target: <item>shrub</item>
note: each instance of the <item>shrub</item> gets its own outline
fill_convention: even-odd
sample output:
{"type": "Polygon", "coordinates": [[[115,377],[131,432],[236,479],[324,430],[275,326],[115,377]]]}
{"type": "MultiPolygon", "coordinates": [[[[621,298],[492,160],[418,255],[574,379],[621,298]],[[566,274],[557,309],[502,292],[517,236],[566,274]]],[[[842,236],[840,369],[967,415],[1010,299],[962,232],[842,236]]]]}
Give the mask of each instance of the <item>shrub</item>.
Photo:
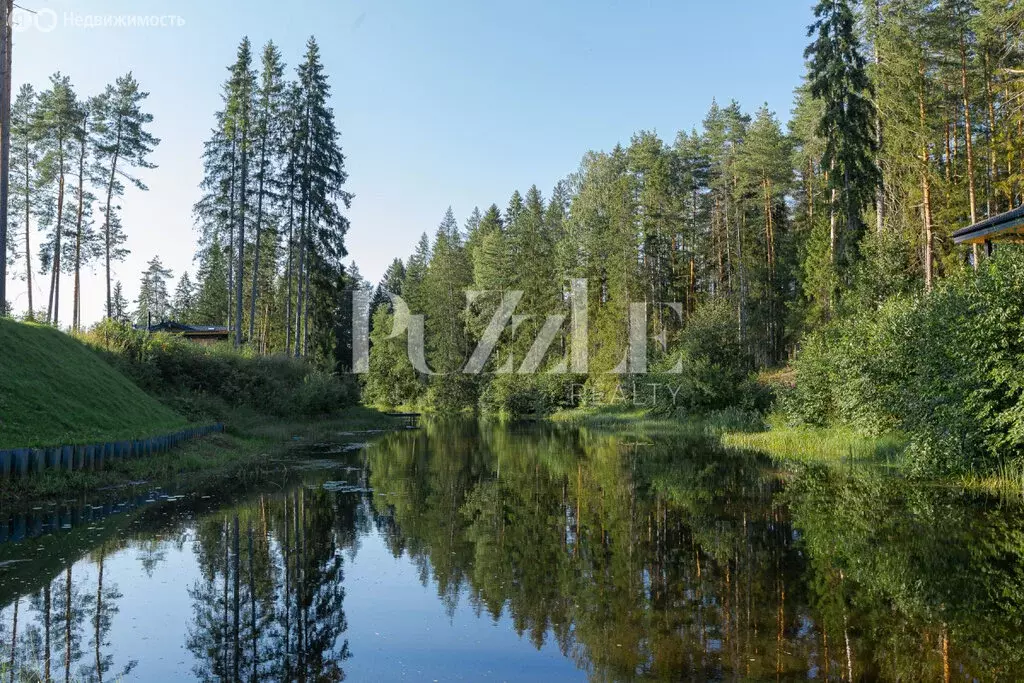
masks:
{"type": "Polygon", "coordinates": [[[512,418],[531,416],[548,415],[559,409],[570,405],[574,383],[578,383],[580,379],[572,375],[545,374],[527,375],[506,374],[493,376],[486,384],[479,398],[479,408],[482,413],[512,418]]]}
{"type": "Polygon", "coordinates": [[[112,321],[103,321],[84,336],[85,341],[106,352],[115,364],[145,390],[162,397],[187,414],[202,414],[215,416],[226,407],[250,409],[258,413],[283,417],[311,417],[330,413],[358,401],[358,390],[354,381],[329,374],[306,362],[282,356],[260,356],[235,350],[226,345],[207,347],[195,344],[179,336],[161,333],[152,334],[112,321]]]}
{"type": "Polygon", "coordinates": [[[784,395],[781,404],[794,423],[849,425],[866,432],[903,431],[910,438],[909,458],[919,469],[940,473],[994,470],[1024,454],[1024,253],[1006,246],[996,258],[987,262],[977,273],[968,271],[943,281],[929,294],[890,300],[879,309],[839,320],[807,339],[795,363],[797,374],[796,388],[784,395]]]}

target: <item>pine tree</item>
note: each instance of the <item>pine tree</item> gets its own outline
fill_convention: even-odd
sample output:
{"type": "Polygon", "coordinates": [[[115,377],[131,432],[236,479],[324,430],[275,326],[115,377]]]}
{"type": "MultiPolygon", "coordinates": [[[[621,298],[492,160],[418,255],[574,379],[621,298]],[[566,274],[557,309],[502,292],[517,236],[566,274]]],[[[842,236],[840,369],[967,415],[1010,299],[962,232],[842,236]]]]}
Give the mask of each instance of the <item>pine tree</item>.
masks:
{"type": "Polygon", "coordinates": [[[765,350],[765,364],[773,364],[781,357],[784,332],[782,294],[789,283],[783,279],[788,274],[780,270],[779,250],[785,247],[785,229],[787,222],[785,200],[792,181],[791,148],[789,143],[773,113],[764,106],[757,113],[738,152],[736,167],[740,186],[750,204],[758,207],[751,212],[750,224],[759,223],[758,233],[747,242],[758,246],[756,257],[761,263],[752,264],[757,276],[755,301],[764,335],[764,343],[756,345],[765,350]]]}
{"type": "Polygon", "coordinates": [[[150,94],[141,90],[130,71],[110,85],[95,99],[93,109],[92,144],[95,148],[97,171],[103,178],[104,201],[102,205],[103,217],[102,231],[107,302],[105,311],[108,317],[112,316],[111,263],[122,261],[128,253],[124,246],[126,239],[115,202],[124,194],[126,181],[138,189],[147,190],[145,184],[133,173],[133,169],[150,169],[156,167],[147,158],[160,142],[146,129],[153,120],[153,116],[143,110],[143,104],[150,94]]]}
{"type": "Polygon", "coordinates": [[[59,325],[60,274],[66,266],[62,259],[66,244],[62,238],[69,232],[68,217],[74,215],[74,208],[67,205],[66,180],[73,171],[75,158],[74,151],[75,142],[82,134],[83,111],[68,77],[58,73],[50,77],[51,87],[40,95],[33,128],[42,155],[39,166],[40,186],[47,194],[46,205],[41,213],[40,222],[43,227],[51,229],[50,237],[44,245],[42,258],[44,266],[50,270],[51,278],[47,323],[59,325]]]}
{"type": "Polygon", "coordinates": [[[193,209],[201,234],[199,240],[200,247],[198,256],[201,261],[209,258],[216,249],[218,268],[216,274],[224,280],[216,285],[203,279],[201,284],[207,292],[219,291],[223,293],[224,301],[216,305],[208,300],[205,312],[210,315],[216,314],[220,317],[204,320],[205,325],[230,325],[230,310],[233,268],[224,261],[225,253],[230,255],[233,243],[234,199],[234,149],[227,135],[224,121],[225,115],[222,110],[216,114],[216,124],[204,146],[203,158],[204,176],[200,186],[203,195],[193,209]]]}
{"type": "Polygon", "coordinates": [[[423,284],[431,258],[431,253],[429,237],[424,231],[419,239],[415,252],[410,256],[406,265],[402,296],[413,314],[421,314],[425,312],[427,304],[427,295],[424,289],[423,284]]]}
{"type": "Polygon", "coordinates": [[[72,330],[81,330],[81,268],[98,255],[96,236],[92,226],[92,207],[96,197],[87,189],[87,183],[91,185],[94,180],[91,159],[92,151],[89,133],[93,103],[92,101],[82,105],[82,120],[81,127],[75,139],[76,173],[75,197],[77,202],[73,238],[73,315],[72,330]]]}
{"type": "Polygon", "coordinates": [[[37,94],[31,85],[23,84],[11,108],[11,191],[9,213],[9,244],[13,250],[20,236],[21,256],[24,261],[24,274],[26,285],[28,318],[33,319],[35,314],[34,303],[32,253],[32,219],[38,208],[35,204],[37,198],[37,169],[40,159],[35,137],[34,122],[36,116],[37,94]]]}

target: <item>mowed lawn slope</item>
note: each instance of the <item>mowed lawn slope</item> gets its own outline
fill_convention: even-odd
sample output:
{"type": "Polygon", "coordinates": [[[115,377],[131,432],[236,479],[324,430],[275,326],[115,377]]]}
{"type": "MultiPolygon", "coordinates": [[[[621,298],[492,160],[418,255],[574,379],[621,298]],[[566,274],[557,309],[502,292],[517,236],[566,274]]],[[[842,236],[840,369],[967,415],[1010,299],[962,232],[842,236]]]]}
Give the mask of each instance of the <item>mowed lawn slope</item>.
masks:
{"type": "Polygon", "coordinates": [[[187,424],[184,419],[143,391],[86,345],[52,328],[0,319],[0,448],[50,446],[154,436],[175,430],[187,424]]]}

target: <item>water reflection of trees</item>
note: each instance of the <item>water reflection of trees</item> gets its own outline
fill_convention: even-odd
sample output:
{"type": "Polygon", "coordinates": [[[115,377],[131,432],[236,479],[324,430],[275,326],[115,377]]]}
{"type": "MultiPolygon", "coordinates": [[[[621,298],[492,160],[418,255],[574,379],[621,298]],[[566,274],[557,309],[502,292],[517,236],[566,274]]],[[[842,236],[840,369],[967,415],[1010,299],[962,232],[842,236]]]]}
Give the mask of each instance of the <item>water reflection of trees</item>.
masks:
{"type": "Polygon", "coordinates": [[[853,674],[896,680],[1002,679],[1019,681],[1024,675],[1024,521],[1019,505],[938,486],[915,486],[901,479],[863,470],[854,474],[814,468],[802,474],[787,493],[811,566],[811,600],[823,630],[847,636],[836,644],[851,651],[853,674]]]}
{"type": "Polygon", "coordinates": [[[41,588],[18,598],[3,611],[4,619],[0,619],[0,641],[4,646],[3,664],[11,680],[72,681],[100,681],[121,678],[130,673],[136,664],[132,659],[116,670],[114,658],[107,650],[110,646],[109,635],[113,619],[119,610],[117,603],[122,596],[118,588],[105,577],[106,556],[124,546],[116,542],[107,542],[94,549],[91,555],[92,566],[85,580],[76,575],[76,565],[68,564],[55,579],[44,581],[41,588]]]}
{"type": "Polygon", "coordinates": [[[763,459],[719,452],[700,442],[644,443],[592,433],[539,427],[521,430],[459,422],[430,422],[422,430],[391,435],[370,449],[354,483],[374,493],[336,493],[316,486],[263,495],[160,528],[158,543],[151,529],[106,542],[0,612],[0,668],[46,680],[118,680],[135,665],[112,657],[109,636],[121,594],[105,572],[106,557],[134,547],[145,571],[152,571],[169,545],[192,544],[201,576],[190,591],[194,611],[186,644],[196,660],[193,674],[201,680],[342,680],[348,651],[342,569],[363,536],[377,529],[394,555],[410,558],[451,615],[464,600],[484,619],[508,618],[517,633],[539,647],[551,642],[595,680],[769,678],[927,680],[961,678],[1020,679],[1024,668],[1024,515],[1015,507],[945,488],[919,485],[869,470],[852,472],[812,468],[782,477],[763,459]]]}
{"type": "Polygon", "coordinates": [[[370,451],[370,472],[378,523],[394,555],[408,554],[451,611],[462,598],[495,620],[503,614],[539,648],[549,639],[593,677],[604,680],[815,677],[835,680],[870,678],[920,680],[969,673],[982,679],[1020,673],[1024,636],[1020,635],[1022,521],[1011,512],[946,490],[917,486],[886,476],[807,470],[784,484],[764,460],[716,452],[707,443],[630,444],[620,438],[537,428],[525,436],[502,428],[439,421],[418,432],[392,435],[370,451]]]}
{"type": "Polygon", "coordinates": [[[439,595],[453,608],[462,587],[474,607],[495,619],[507,613],[517,632],[541,647],[549,637],[593,677],[621,680],[643,677],[675,678],[687,670],[699,678],[717,677],[729,671],[754,677],[803,669],[815,650],[812,635],[803,633],[799,600],[802,563],[782,511],[772,504],[778,482],[743,458],[709,458],[694,444],[692,458],[675,447],[631,445],[616,438],[556,430],[531,430],[529,437],[500,428],[438,422],[415,434],[396,434],[370,450],[371,481],[377,509],[393,553],[408,553],[436,583],[439,595]]]}
{"type": "Polygon", "coordinates": [[[202,577],[191,590],[194,614],[187,643],[197,662],[193,673],[199,680],[293,680],[338,681],[345,679],[342,664],[350,655],[347,641],[340,639],[347,627],[343,606],[343,549],[353,544],[357,497],[332,494],[323,490],[303,489],[281,496],[264,496],[226,512],[204,518],[197,524],[195,546],[202,577]]]}

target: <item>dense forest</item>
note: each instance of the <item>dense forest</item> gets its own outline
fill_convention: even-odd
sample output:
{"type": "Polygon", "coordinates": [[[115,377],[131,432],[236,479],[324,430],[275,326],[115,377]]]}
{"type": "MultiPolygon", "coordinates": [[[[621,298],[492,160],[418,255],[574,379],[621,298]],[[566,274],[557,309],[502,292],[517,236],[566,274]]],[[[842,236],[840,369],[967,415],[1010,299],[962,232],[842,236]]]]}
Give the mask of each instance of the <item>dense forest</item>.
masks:
{"type": "MultiPolygon", "coordinates": [[[[404,340],[388,338],[390,309],[378,295],[366,398],[385,404],[415,403],[460,408],[477,405],[530,413],[570,400],[566,385],[584,379],[590,384],[630,382],[605,373],[620,367],[628,346],[629,302],[648,302],[650,335],[668,327],[669,348],[681,348],[692,363],[683,374],[701,376],[701,357],[716,367],[691,389],[697,406],[718,400],[714,383],[723,370],[737,374],[784,365],[796,355],[806,335],[895,298],[918,297],[987,263],[983,255],[953,245],[952,231],[1019,205],[1024,157],[1020,141],[1024,11],[1013,3],[995,1],[821,0],[808,30],[805,82],[796,90],[788,126],[764,106],[750,113],[737,102],[713,102],[702,124],[667,141],[651,131],[638,131],[627,144],[585,155],[579,168],[545,195],[536,187],[513,192],[507,203],[472,212],[461,229],[449,211],[432,237],[425,234],[408,260],[396,259],[379,288],[401,294],[413,312],[426,313],[426,367],[436,374],[417,373],[404,357],[404,340]],[[522,375],[520,366],[546,315],[569,312],[572,278],[588,279],[590,379],[551,374],[522,375]],[[454,375],[477,343],[498,301],[482,295],[465,314],[464,290],[523,291],[517,312],[534,316],[501,337],[490,370],[502,370],[479,378],[454,375]],[[682,316],[653,306],[654,302],[681,302],[682,316]]],[[[538,370],[556,370],[571,342],[565,329],[538,370]]],[[[676,360],[652,358],[649,370],[668,370],[676,360]]]]}

